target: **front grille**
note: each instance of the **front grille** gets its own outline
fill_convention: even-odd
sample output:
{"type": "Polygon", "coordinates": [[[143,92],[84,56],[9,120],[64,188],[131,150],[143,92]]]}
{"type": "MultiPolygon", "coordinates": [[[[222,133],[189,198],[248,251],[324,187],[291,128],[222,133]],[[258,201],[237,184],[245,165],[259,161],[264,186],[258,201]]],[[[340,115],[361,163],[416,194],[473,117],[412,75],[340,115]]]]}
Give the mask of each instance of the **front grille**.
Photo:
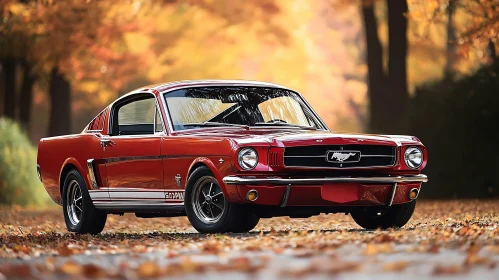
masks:
{"type": "Polygon", "coordinates": [[[396,146],[372,145],[363,145],[354,144],[350,145],[329,145],[307,146],[289,147],[284,150],[284,165],[288,167],[301,167],[324,168],[356,168],[379,167],[393,166],[396,161],[396,146]]]}

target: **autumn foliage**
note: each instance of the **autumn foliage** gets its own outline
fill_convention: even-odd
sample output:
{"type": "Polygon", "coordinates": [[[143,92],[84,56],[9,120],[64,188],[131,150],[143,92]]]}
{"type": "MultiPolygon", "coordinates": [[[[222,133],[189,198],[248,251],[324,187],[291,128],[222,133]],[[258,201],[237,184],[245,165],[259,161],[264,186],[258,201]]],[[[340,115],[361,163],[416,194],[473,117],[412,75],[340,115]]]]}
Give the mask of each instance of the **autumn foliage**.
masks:
{"type": "Polygon", "coordinates": [[[235,1],[217,0],[125,0],[121,1],[43,0],[0,0],[0,114],[19,122],[35,144],[41,137],[79,132],[102,108],[124,93],[148,84],[190,79],[236,79],[259,80],[281,84],[301,92],[333,131],[346,131],[403,134],[412,134],[411,125],[414,108],[413,99],[419,87],[440,80],[451,83],[473,74],[477,69],[497,63],[496,47],[499,19],[499,0],[329,0],[312,1],[290,0],[235,1]]]}

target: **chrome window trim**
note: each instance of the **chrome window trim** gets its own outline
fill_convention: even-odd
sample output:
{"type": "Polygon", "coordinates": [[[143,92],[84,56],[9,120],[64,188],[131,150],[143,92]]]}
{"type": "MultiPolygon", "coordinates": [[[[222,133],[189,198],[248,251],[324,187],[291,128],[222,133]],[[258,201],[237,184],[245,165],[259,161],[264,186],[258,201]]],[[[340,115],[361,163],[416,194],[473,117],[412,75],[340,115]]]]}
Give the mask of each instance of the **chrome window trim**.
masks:
{"type": "MultiPolygon", "coordinates": [[[[109,107],[108,128],[108,132],[107,137],[133,136],[144,137],[142,136],[161,135],[165,135],[166,133],[165,126],[163,122],[162,132],[155,132],[155,126],[152,134],[125,135],[110,135],[112,128],[111,115],[114,114],[115,107],[116,105],[121,103],[120,101],[123,99],[136,95],[144,94],[148,94],[152,95],[155,101],[155,112],[160,106],[157,97],[154,93],[141,90],[142,91],[135,91],[124,95],[113,102],[109,107]]],[[[163,121],[163,116],[161,110],[159,110],[160,116],[161,114],[161,118],[163,121]]],[[[129,102],[130,103],[134,101],[129,102]]],[[[155,120],[155,115],[154,118],[155,120]]]]}
{"type": "MultiPolygon", "coordinates": [[[[136,94],[145,93],[155,94],[147,91],[150,89],[157,91],[163,103],[163,108],[166,113],[166,116],[162,116],[162,120],[167,120],[163,122],[164,126],[165,134],[171,133],[175,132],[172,121],[169,115],[169,111],[166,103],[165,94],[176,90],[190,88],[213,86],[244,86],[263,87],[283,89],[296,93],[305,104],[311,112],[317,119],[323,127],[323,130],[329,132],[330,130],[322,119],[304,97],[298,92],[292,89],[276,84],[257,81],[241,80],[186,80],[182,81],[177,81],[163,84],[147,86],[137,89],[122,96],[117,99],[108,106],[110,110],[109,115],[117,102],[118,104],[122,99],[127,98],[136,94]],[[166,123],[168,124],[170,130],[166,131],[166,123]]],[[[111,126],[110,117],[108,119],[108,130],[110,131],[111,126]]],[[[155,97],[157,102],[156,95],[155,97]]]]}

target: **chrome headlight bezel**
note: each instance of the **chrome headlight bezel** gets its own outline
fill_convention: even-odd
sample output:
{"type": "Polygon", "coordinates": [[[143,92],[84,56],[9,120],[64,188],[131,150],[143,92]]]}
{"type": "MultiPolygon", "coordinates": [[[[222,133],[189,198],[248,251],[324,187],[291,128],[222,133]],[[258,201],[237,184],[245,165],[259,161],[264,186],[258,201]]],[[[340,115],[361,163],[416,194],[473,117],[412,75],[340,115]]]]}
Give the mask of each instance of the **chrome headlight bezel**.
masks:
{"type": "Polygon", "coordinates": [[[404,153],[404,161],[407,167],[411,169],[418,169],[423,163],[423,152],[421,148],[415,146],[411,146],[406,149],[404,153]]]}
{"type": "Polygon", "coordinates": [[[258,154],[255,149],[248,147],[244,148],[242,148],[238,153],[238,163],[240,167],[244,170],[251,170],[255,168],[258,164],[258,154]]]}

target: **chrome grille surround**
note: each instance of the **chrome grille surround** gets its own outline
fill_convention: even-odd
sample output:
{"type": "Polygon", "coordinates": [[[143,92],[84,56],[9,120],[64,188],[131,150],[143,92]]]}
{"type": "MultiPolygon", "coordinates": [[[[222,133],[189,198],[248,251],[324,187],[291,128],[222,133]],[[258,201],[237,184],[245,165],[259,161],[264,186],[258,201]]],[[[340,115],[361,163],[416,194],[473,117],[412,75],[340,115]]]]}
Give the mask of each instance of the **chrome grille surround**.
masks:
{"type": "Polygon", "coordinates": [[[321,168],[344,169],[369,168],[380,167],[389,167],[394,166],[397,162],[397,146],[381,145],[350,144],[346,145],[322,145],[306,146],[286,147],[284,153],[284,167],[309,168],[321,168]],[[328,155],[332,153],[337,153],[340,157],[335,161],[328,159],[328,155]],[[355,154],[356,160],[350,160],[348,153],[355,154]]]}

